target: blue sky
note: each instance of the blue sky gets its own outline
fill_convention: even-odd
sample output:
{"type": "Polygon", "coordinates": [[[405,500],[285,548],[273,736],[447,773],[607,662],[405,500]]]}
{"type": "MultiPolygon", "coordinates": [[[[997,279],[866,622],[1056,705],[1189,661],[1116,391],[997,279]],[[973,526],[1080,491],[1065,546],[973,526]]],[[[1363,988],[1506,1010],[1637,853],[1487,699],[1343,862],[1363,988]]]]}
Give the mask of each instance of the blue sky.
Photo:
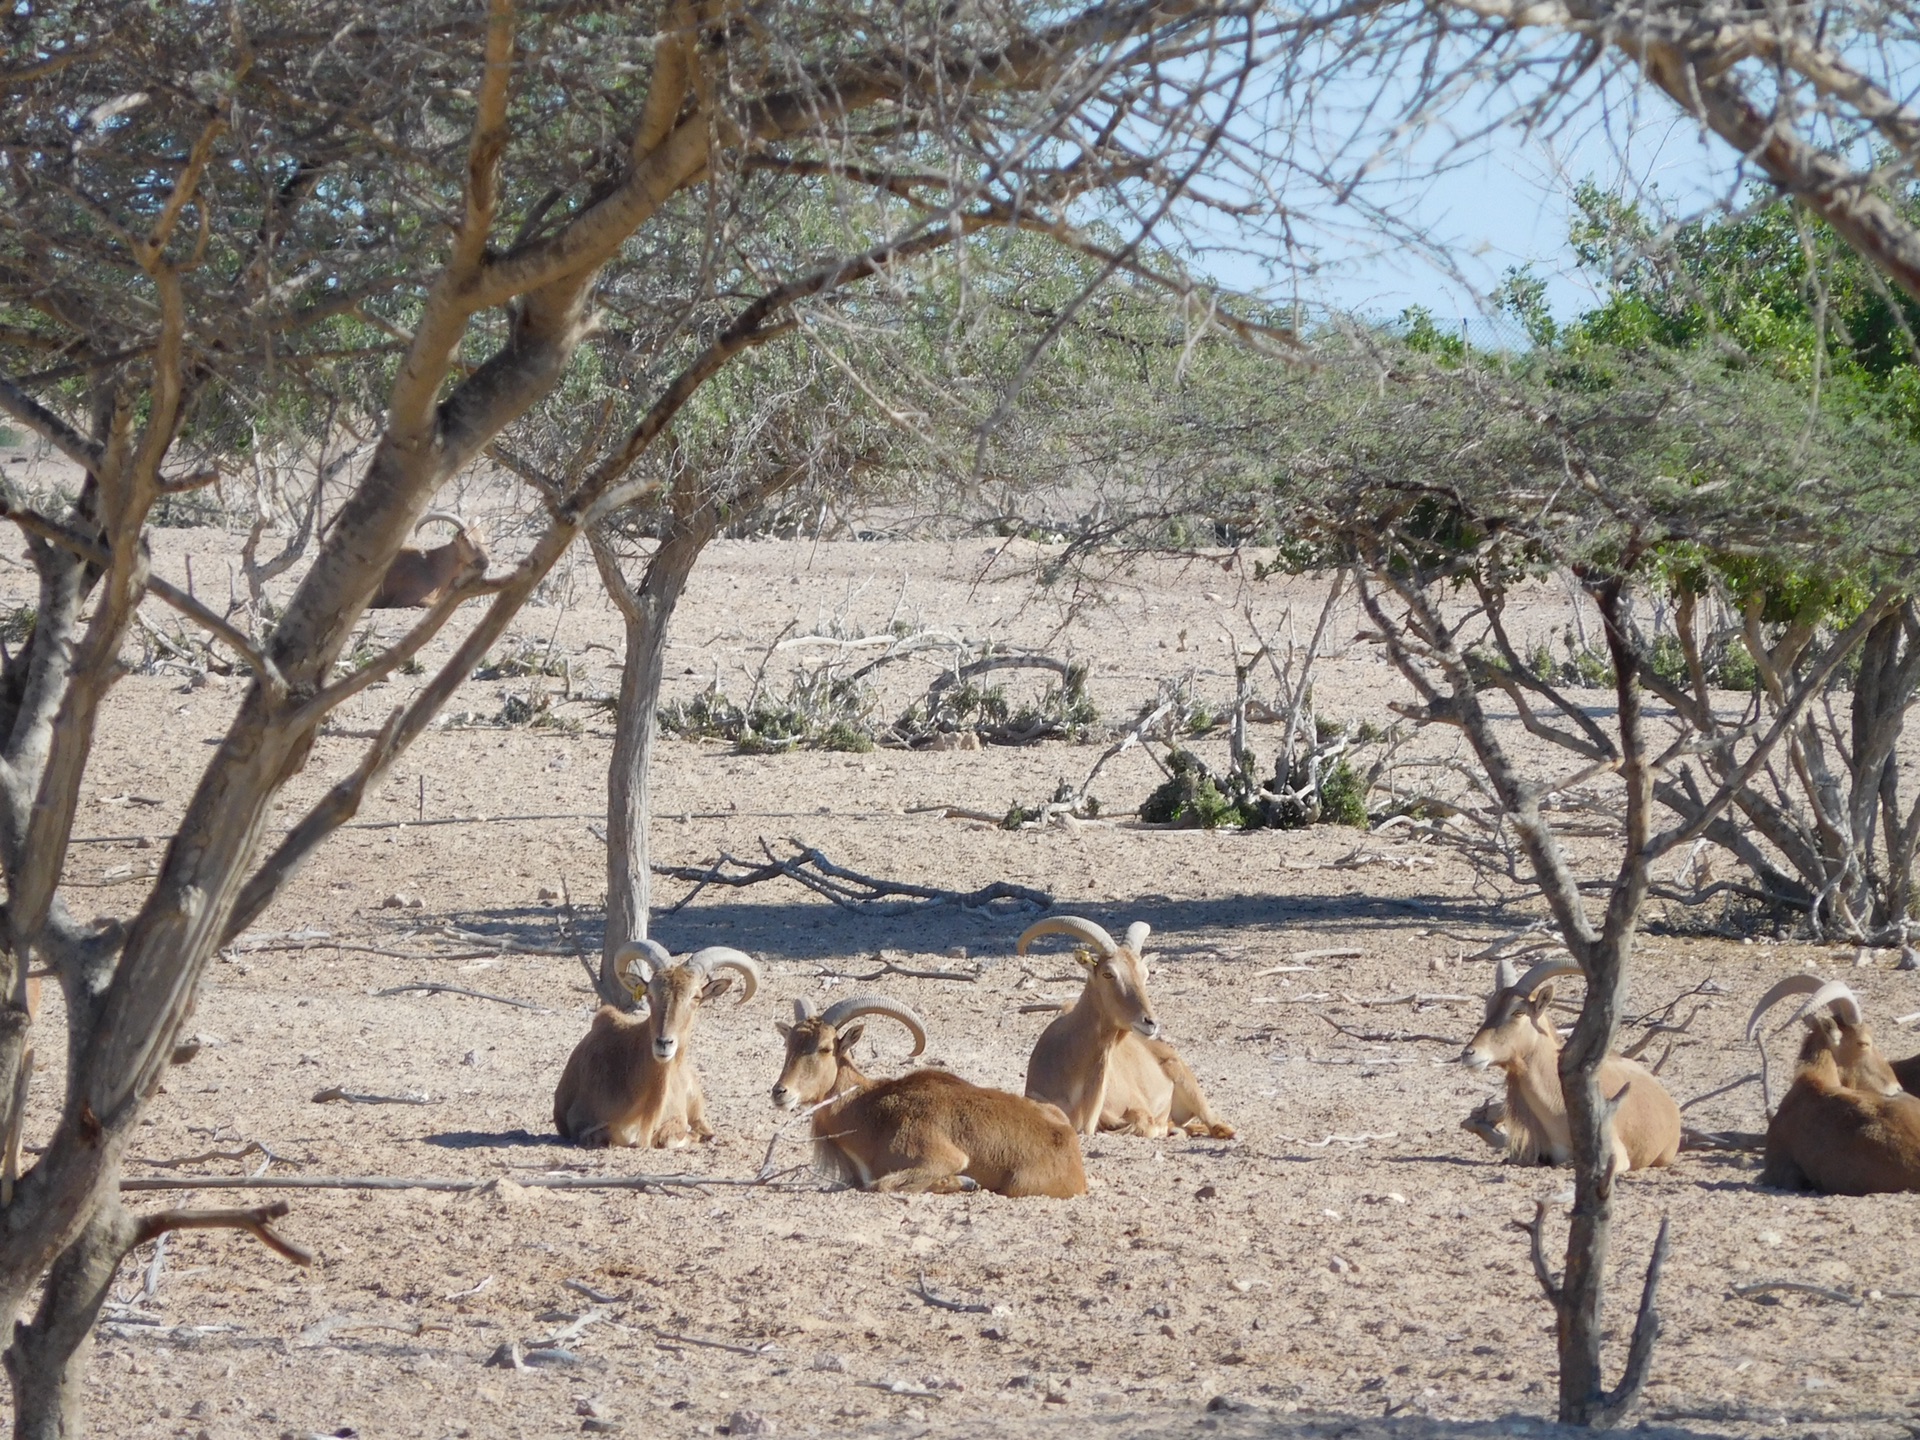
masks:
{"type": "MultiPolygon", "coordinates": [[[[1490,122],[1515,108],[1515,97],[1465,99],[1370,168],[1363,186],[1374,206],[1395,211],[1402,225],[1425,233],[1448,258],[1438,265],[1411,246],[1384,242],[1355,215],[1328,208],[1321,192],[1303,185],[1296,199],[1314,234],[1312,275],[1258,260],[1252,253],[1208,249],[1197,263],[1229,287],[1386,318],[1419,303],[1445,319],[1479,315],[1483,298],[1511,267],[1529,264],[1548,285],[1549,304],[1562,320],[1595,303],[1596,279],[1577,270],[1567,240],[1574,187],[1584,179],[1640,196],[1655,191],[1668,213],[1687,217],[1740,198],[1743,185],[1732,152],[1681,114],[1666,98],[1616,77],[1563,109],[1564,125],[1550,135],[1529,135],[1490,122]]],[[[1374,98],[1379,80],[1323,97],[1336,106],[1374,98]]],[[[1364,157],[1365,145],[1348,148],[1335,164],[1351,168],[1364,157]]]]}

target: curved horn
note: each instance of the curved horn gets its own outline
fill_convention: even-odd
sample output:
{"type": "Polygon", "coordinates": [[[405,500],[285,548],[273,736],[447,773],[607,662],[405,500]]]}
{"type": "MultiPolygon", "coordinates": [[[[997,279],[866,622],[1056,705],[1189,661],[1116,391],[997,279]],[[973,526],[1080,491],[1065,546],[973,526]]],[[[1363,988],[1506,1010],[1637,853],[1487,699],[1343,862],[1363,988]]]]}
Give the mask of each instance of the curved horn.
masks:
{"type": "Polygon", "coordinates": [[[1828,981],[1813,992],[1809,999],[1802,1005],[1793,1018],[1798,1019],[1823,1007],[1830,1008],[1835,1017],[1848,1026],[1857,1027],[1864,1023],[1859,1000],[1850,987],[1840,981],[1828,981]]]}
{"type": "Polygon", "coordinates": [[[1144,948],[1151,931],[1150,923],[1143,921],[1136,921],[1128,926],[1125,936],[1124,944],[1136,957],[1144,959],[1144,948]]]}
{"type": "Polygon", "coordinates": [[[917,1056],[924,1051],[927,1039],[924,1025],[916,1014],[902,1003],[883,996],[866,995],[849,997],[831,1005],[818,1016],[822,1023],[838,1028],[857,1016],[872,1014],[885,1015],[897,1020],[908,1029],[915,1041],[910,1056],[917,1056]]]}
{"type": "Polygon", "coordinates": [[[1104,956],[1110,957],[1115,954],[1117,947],[1110,934],[1097,924],[1078,916],[1064,915],[1043,919],[1034,923],[1018,938],[1016,954],[1024,955],[1033,939],[1049,934],[1065,934],[1097,947],[1104,956]]]}
{"type": "Polygon", "coordinates": [[[1753,1040],[1756,1036],[1761,1018],[1765,1013],[1782,1000],[1792,995],[1812,994],[1818,991],[1824,983],[1819,976],[1805,973],[1797,973],[1783,978],[1768,990],[1756,1004],[1749,1017],[1745,1032],[1748,1039],[1753,1040]]]}
{"type": "Polygon", "coordinates": [[[664,946],[650,939],[640,939],[627,942],[615,953],[613,969],[615,975],[632,992],[636,993],[648,983],[657,969],[665,968],[673,962],[664,946]],[[639,976],[638,984],[630,977],[637,972],[639,976]]]}
{"type": "Polygon", "coordinates": [[[1511,988],[1520,994],[1530,996],[1546,981],[1568,974],[1584,975],[1582,968],[1569,955],[1540,962],[1529,969],[1511,988]]]}
{"type": "Polygon", "coordinates": [[[463,533],[467,532],[470,528],[468,520],[452,512],[442,511],[431,511],[424,514],[413,528],[415,533],[430,523],[438,521],[452,525],[463,533]]]}
{"type": "Polygon", "coordinates": [[[802,1024],[814,1018],[814,1011],[810,1001],[804,997],[796,997],[793,1002],[795,1024],[802,1024]]]}
{"type": "Polygon", "coordinates": [[[742,976],[743,993],[739,1003],[744,1004],[751,999],[759,987],[762,979],[761,969],[757,962],[740,950],[722,946],[709,946],[685,956],[684,963],[709,975],[715,970],[734,970],[742,976]]]}

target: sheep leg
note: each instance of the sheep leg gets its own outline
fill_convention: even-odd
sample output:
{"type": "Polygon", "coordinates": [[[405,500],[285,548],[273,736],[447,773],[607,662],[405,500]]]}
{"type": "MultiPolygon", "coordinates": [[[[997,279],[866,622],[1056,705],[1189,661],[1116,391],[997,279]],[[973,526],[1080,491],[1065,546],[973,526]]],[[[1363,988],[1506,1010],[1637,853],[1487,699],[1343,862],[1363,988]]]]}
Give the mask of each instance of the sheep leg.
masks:
{"type": "Polygon", "coordinates": [[[652,1148],[670,1149],[690,1147],[694,1142],[694,1133],[685,1120],[675,1117],[663,1121],[656,1129],[652,1137],[652,1148]]]}
{"type": "Polygon", "coordinates": [[[1147,1138],[1163,1138],[1171,1134],[1173,1128],[1165,1119],[1156,1117],[1143,1109],[1129,1108],[1121,1112],[1118,1124],[1108,1127],[1121,1133],[1126,1133],[1147,1138]]]}
{"type": "Polygon", "coordinates": [[[942,1138],[928,1144],[916,1164],[880,1175],[873,1181],[871,1189],[884,1193],[909,1192],[954,1193],[979,1189],[978,1183],[962,1173],[970,1159],[968,1153],[949,1140],[942,1138]]]}

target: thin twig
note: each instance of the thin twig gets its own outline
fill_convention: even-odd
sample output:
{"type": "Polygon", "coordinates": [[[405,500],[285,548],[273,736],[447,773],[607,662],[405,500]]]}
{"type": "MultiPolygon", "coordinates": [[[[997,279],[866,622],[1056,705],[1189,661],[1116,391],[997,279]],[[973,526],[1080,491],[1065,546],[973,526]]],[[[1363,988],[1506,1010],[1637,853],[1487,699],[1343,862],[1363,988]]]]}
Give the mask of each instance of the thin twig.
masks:
{"type": "Polygon", "coordinates": [[[406,1105],[428,1105],[436,1103],[430,1096],[391,1096],[350,1092],[336,1086],[320,1090],[312,1096],[312,1103],[326,1103],[338,1101],[359,1105],[397,1104],[406,1105]]]}
{"type": "Polygon", "coordinates": [[[763,1358],[778,1353],[778,1346],[770,1340],[759,1347],[748,1346],[671,1332],[655,1327],[654,1332],[659,1340],[710,1348],[738,1354],[763,1358]]]}
{"type": "Polygon", "coordinates": [[[1419,1032],[1393,1031],[1362,1031],[1351,1028],[1322,1013],[1318,1017],[1342,1034],[1367,1043],[1394,1043],[1408,1041],[1421,1041],[1441,1044],[1451,1047],[1460,1044],[1459,1038],[1419,1032]]]}
{"type": "MultiPolygon", "coordinates": [[[[297,1189],[393,1191],[413,1189],[456,1193],[476,1191],[498,1183],[505,1177],[473,1178],[394,1176],[292,1175],[287,1176],[193,1177],[134,1177],[121,1179],[122,1191],[297,1189]]],[[[683,1174],[606,1177],[556,1176],[530,1176],[511,1178],[506,1182],[524,1188],[567,1190],[646,1190],[660,1188],[746,1187],[761,1188],[813,1188],[779,1186],[776,1179],[714,1177],[683,1174]]]]}
{"type": "Polygon", "coordinates": [[[1863,1297],[1849,1292],[1796,1281],[1776,1280],[1731,1285],[1731,1292],[1740,1298],[1755,1299],[1764,1294],[1780,1291],[1810,1295],[1830,1302],[1839,1303],[1858,1308],[1865,1303],[1863,1297]]]}
{"type": "Polygon", "coordinates": [[[935,1293],[929,1288],[924,1272],[918,1272],[918,1292],[921,1299],[931,1306],[942,1310],[960,1313],[992,1314],[994,1306],[987,1304],[962,1302],[945,1298],[935,1293]]]}
{"type": "Polygon", "coordinates": [[[408,993],[451,994],[493,1002],[542,1014],[555,1013],[548,1009],[527,1001],[477,991],[439,982],[417,981],[372,992],[374,998],[383,998],[408,993]]]}

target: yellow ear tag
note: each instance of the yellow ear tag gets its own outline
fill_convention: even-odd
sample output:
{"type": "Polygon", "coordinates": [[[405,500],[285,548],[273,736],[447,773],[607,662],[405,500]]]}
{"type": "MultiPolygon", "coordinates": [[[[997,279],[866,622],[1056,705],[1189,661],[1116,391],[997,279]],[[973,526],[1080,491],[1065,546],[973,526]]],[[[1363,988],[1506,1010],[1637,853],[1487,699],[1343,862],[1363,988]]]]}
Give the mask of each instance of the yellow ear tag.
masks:
{"type": "Polygon", "coordinates": [[[1091,970],[1097,968],[1100,963],[1100,957],[1096,955],[1089,949],[1085,947],[1076,947],[1075,958],[1082,967],[1091,970]]]}

